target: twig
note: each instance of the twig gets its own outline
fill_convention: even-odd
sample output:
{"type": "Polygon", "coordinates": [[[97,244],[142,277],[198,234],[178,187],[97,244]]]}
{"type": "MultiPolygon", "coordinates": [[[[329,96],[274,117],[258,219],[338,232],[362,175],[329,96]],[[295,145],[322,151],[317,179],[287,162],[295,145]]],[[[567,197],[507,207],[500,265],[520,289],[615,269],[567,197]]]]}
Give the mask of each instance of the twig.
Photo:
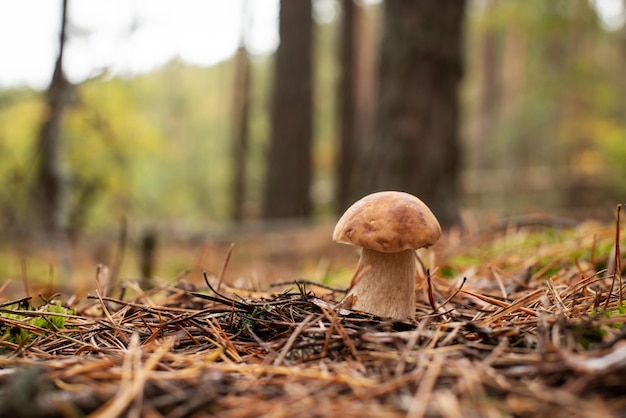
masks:
{"type": "Polygon", "coordinates": [[[508,300],[508,294],[504,285],[501,277],[498,272],[494,269],[494,267],[490,265],[488,268],[489,272],[492,274],[496,281],[502,294],[502,296],[504,300],[508,300]]]}
{"type": "Polygon", "coordinates": [[[309,325],[315,318],[314,314],[309,314],[296,328],[292,334],[291,334],[280,353],[280,355],[274,360],[273,365],[279,367],[286,357],[289,351],[298,337],[299,337],[305,327],[309,325]]]}
{"type": "MultiPolygon", "coordinates": [[[[231,257],[235,244],[231,243],[228,250],[219,275],[218,280],[217,290],[219,290],[221,286],[225,276],[226,270],[228,266],[231,257]]],[[[208,279],[206,277],[206,271],[205,273],[205,279],[208,283],[208,279]]]]}
{"type": "Polygon", "coordinates": [[[444,301],[439,307],[440,308],[444,307],[446,305],[457,296],[459,292],[460,292],[467,281],[467,278],[465,277],[464,276],[462,282],[457,289],[455,289],[454,293],[451,295],[446,299],[444,301]]]}
{"type": "Polygon", "coordinates": [[[426,273],[428,293],[428,299],[431,307],[433,311],[433,313],[437,313],[438,308],[437,307],[435,303],[432,282],[431,280],[430,269],[426,269],[426,273]]]}
{"type": "Polygon", "coordinates": [[[301,279],[297,279],[292,281],[284,281],[280,282],[272,283],[268,286],[271,288],[285,286],[295,284],[298,286],[300,284],[304,284],[321,288],[334,292],[339,293],[345,293],[349,290],[345,288],[337,288],[330,286],[317,282],[311,280],[301,279]]]}
{"type": "Polygon", "coordinates": [[[112,264],[111,275],[110,283],[112,288],[116,287],[118,282],[122,264],[124,259],[126,248],[127,236],[128,224],[127,219],[125,215],[123,215],[120,220],[119,232],[118,235],[117,248],[114,259],[112,264]]]}
{"type": "MultiPolygon", "coordinates": [[[[459,290],[459,291],[471,296],[475,297],[483,301],[491,304],[497,306],[504,308],[508,308],[512,306],[512,304],[507,303],[494,298],[483,295],[467,290],[459,290]]],[[[522,307],[519,308],[520,311],[532,316],[537,316],[537,313],[533,310],[522,307]]]]}
{"type": "Polygon", "coordinates": [[[616,225],[615,240],[615,255],[616,273],[619,279],[619,291],[618,302],[621,307],[623,304],[623,281],[621,263],[620,238],[620,214],[623,204],[618,204],[617,207],[616,225]]]}
{"type": "MultiPolygon", "coordinates": [[[[525,304],[535,300],[543,293],[543,289],[538,289],[533,291],[510,304],[505,304],[501,310],[484,319],[480,322],[479,326],[485,326],[492,323],[496,321],[502,317],[519,310],[520,311],[533,316],[537,316],[537,313],[531,310],[524,307],[525,304]]],[[[466,290],[464,292],[469,294],[466,290]]]]}
{"type": "Polygon", "coordinates": [[[24,287],[25,295],[28,296],[30,295],[30,291],[29,288],[27,270],[26,261],[23,257],[20,260],[21,273],[22,277],[22,282],[24,287]]]}
{"type": "Polygon", "coordinates": [[[224,301],[229,302],[226,303],[241,309],[247,310],[249,309],[249,305],[240,302],[226,296],[220,293],[211,285],[207,275],[206,270],[203,274],[206,283],[209,289],[221,299],[216,298],[211,296],[196,292],[190,292],[191,295],[201,298],[206,299],[220,303],[225,303],[224,301]]]}

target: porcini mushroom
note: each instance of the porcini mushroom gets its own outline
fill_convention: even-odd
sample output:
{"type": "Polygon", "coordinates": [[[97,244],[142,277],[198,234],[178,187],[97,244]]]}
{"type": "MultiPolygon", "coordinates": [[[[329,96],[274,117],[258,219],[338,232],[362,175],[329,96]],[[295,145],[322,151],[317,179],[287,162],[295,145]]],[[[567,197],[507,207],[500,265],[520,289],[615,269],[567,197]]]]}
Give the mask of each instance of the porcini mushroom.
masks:
{"type": "Polygon", "coordinates": [[[336,242],[362,247],[360,259],[352,284],[344,301],[346,307],[371,313],[383,317],[398,319],[414,318],[416,263],[415,250],[432,245],[438,240],[441,234],[441,228],[436,218],[428,207],[418,198],[408,193],[393,191],[385,191],[367,195],[348,208],[336,225],[332,238],[336,242]]]}

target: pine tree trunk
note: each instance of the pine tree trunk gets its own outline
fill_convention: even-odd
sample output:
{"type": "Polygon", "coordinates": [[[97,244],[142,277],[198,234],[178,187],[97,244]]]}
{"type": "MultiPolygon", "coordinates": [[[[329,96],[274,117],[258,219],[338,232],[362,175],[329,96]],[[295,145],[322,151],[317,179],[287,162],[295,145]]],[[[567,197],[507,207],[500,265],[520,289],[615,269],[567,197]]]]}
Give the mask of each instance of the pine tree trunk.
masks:
{"type": "Polygon", "coordinates": [[[233,102],[233,130],[234,134],[233,149],[233,173],[232,196],[232,211],[231,216],[233,221],[242,221],[244,218],[244,205],[246,193],[247,161],[247,157],[249,145],[249,103],[250,81],[250,74],[248,54],[243,44],[237,51],[235,58],[235,81],[233,102]]]}
{"type": "Polygon", "coordinates": [[[63,66],[63,60],[66,35],[68,0],[62,0],[62,17],[59,41],[59,51],[52,79],[46,95],[46,107],[35,150],[36,174],[32,200],[36,215],[38,215],[39,225],[43,230],[47,242],[52,245],[57,255],[57,266],[58,276],[62,278],[62,287],[67,286],[72,274],[72,264],[68,234],[68,207],[67,186],[62,167],[62,158],[63,140],[61,126],[64,112],[70,102],[73,91],[73,87],[64,75],[63,66]]]}
{"type": "Polygon", "coordinates": [[[248,52],[243,45],[237,51],[235,58],[235,81],[233,102],[233,134],[234,132],[233,152],[232,217],[233,221],[239,222],[244,219],[244,204],[246,195],[247,159],[248,152],[249,132],[250,83],[250,64],[248,58],[248,52]]]}
{"type": "Polygon", "coordinates": [[[373,191],[388,189],[404,191],[414,194],[426,202],[444,225],[456,222],[458,207],[457,182],[459,170],[459,112],[458,89],[462,74],[462,27],[465,9],[465,0],[394,0],[385,2],[384,23],[378,78],[378,99],[373,131],[363,148],[360,160],[355,199],[373,191]]]}
{"type": "Polygon", "coordinates": [[[311,0],[282,0],[280,6],[279,30],[280,42],[276,55],[271,112],[271,131],[264,192],[264,198],[262,214],[265,219],[299,217],[308,217],[311,212],[311,204],[309,195],[312,172],[311,150],[312,146],[312,47],[313,25],[311,11],[311,0]]]}
{"type": "Polygon", "coordinates": [[[67,14],[67,0],[63,0],[62,9],[62,21],[59,44],[59,52],[56,62],[52,79],[46,97],[46,109],[37,143],[37,166],[36,187],[33,199],[43,228],[52,237],[64,229],[66,221],[66,187],[61,165],[61,154],[62,144],[61,125],[63,113],[69,103],[72,92],[72,87],[65,77],[63,70],[63,57],[65,42],[67,14]]]}
{"type": "MultiPolygon", "coordinates": [[[[491,138],[498,121],[498,104],[499,100],[498,91],[499,72],[498,64],[499,34],[494,28],[488,28],[483,31],[479,44],[481,60],[480,69],[479,114],[477,115],[478,123],[476,135],[472,144],[475,150],[479,150],[476,161],[478,167],[483,167],[490,166],[490,156],[488,152],[479,152],[489,147],[487,145],[491,142],[491,138]]],[[[488,16],[494,8],[494,1],[490,0],[485,3],[485,12],[488,16]]]]}
{"type": "Polygon", "coordinates": [[[345,210],[351,204],[349,191],[354,165],[356,146],[355,141],[356,91],[356,75],[355,20],[355,5],[354,0],[341,0],[342,14],[340,36],[340,49],[339,53],[340,71],[338,87],[338,119],[340,127],[338,153],[336,164],[336,207],[340,212],[345,210]]]}

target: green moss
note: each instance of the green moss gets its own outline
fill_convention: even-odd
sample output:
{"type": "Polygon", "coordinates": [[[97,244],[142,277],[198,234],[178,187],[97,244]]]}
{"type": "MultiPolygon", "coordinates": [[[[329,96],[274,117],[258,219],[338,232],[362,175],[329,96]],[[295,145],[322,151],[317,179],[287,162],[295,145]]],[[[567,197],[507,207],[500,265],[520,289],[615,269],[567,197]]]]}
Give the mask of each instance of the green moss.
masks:
{"type": "Polygon", "coordinates": [[[619,328],[623,327],[626,323],[626,302],[616,305],[615,309],[606,310],[600,309],[596,310],[592,310],[592,315],[600,315],[605,318],[611,318],[619,316],[624,316],[623,321],[621,322],[616,322],[609,324],[613,328],[619,328]]]}
{"type": "Polygon", "coordinates": [[[457,275],[457,271],[452,267],[449,265],[444,265],[446,266],[441,266],[439,269],[439,274],[444,278],[453,278],[457,275]]]}
{"type": "Polygon", "coordinates": [[[589,349],[592,344],[600,343],[606,335],[606,331],[604,331],[600,326],[594,327],[588,325],[590,324],[582,324],[574,327],[572,331],[575,338],[577,342],[580,346],[586,350],[589,349]]]}
{"type": "Polygon", "coordinates": [[[9,343],[21,345],[25,344],[37,337],[38,334],[27,329],[28,325],[46,330],[50,330],[65,329],[66,318],[61,316],[51,315],[45,315],[48,313],[70,315],[73,313],[70,309],[63,307],[59,301],[55,304],[48,304],[43,306],[40,310],[36,310],[31,307],[27,307],[25,311],[35,312],[39,313],[39,316],[22,315],[18,313],[0,313],[0,340],[5,341],[9,343]],[[24,327],[12,324],[14,321],[24,325],[24,327]],[[2,321],[4,319],[10,320],[8,322],[2,321]]]}

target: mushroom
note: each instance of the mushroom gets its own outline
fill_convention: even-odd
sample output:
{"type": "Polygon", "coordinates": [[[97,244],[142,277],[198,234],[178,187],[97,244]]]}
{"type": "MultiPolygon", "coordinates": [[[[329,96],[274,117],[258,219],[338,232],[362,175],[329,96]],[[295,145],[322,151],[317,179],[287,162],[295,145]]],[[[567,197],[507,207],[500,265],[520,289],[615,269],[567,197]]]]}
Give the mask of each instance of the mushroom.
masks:
{"type": "Polygon", "coordinates": [[[438,240],[441,234],[441,227],[430,209],[418,198],[408,193],[393,191],[384,191],[367,195],[348,208],[338,222],[332,235],[335,242],[362,247],[359,263],[347,295],[343,302],[344,307],[368,312],[383,317],[398,319],[414,318],[415,310],[415,284],[417,268],[415,250],[432,245],[438,240]]]}

